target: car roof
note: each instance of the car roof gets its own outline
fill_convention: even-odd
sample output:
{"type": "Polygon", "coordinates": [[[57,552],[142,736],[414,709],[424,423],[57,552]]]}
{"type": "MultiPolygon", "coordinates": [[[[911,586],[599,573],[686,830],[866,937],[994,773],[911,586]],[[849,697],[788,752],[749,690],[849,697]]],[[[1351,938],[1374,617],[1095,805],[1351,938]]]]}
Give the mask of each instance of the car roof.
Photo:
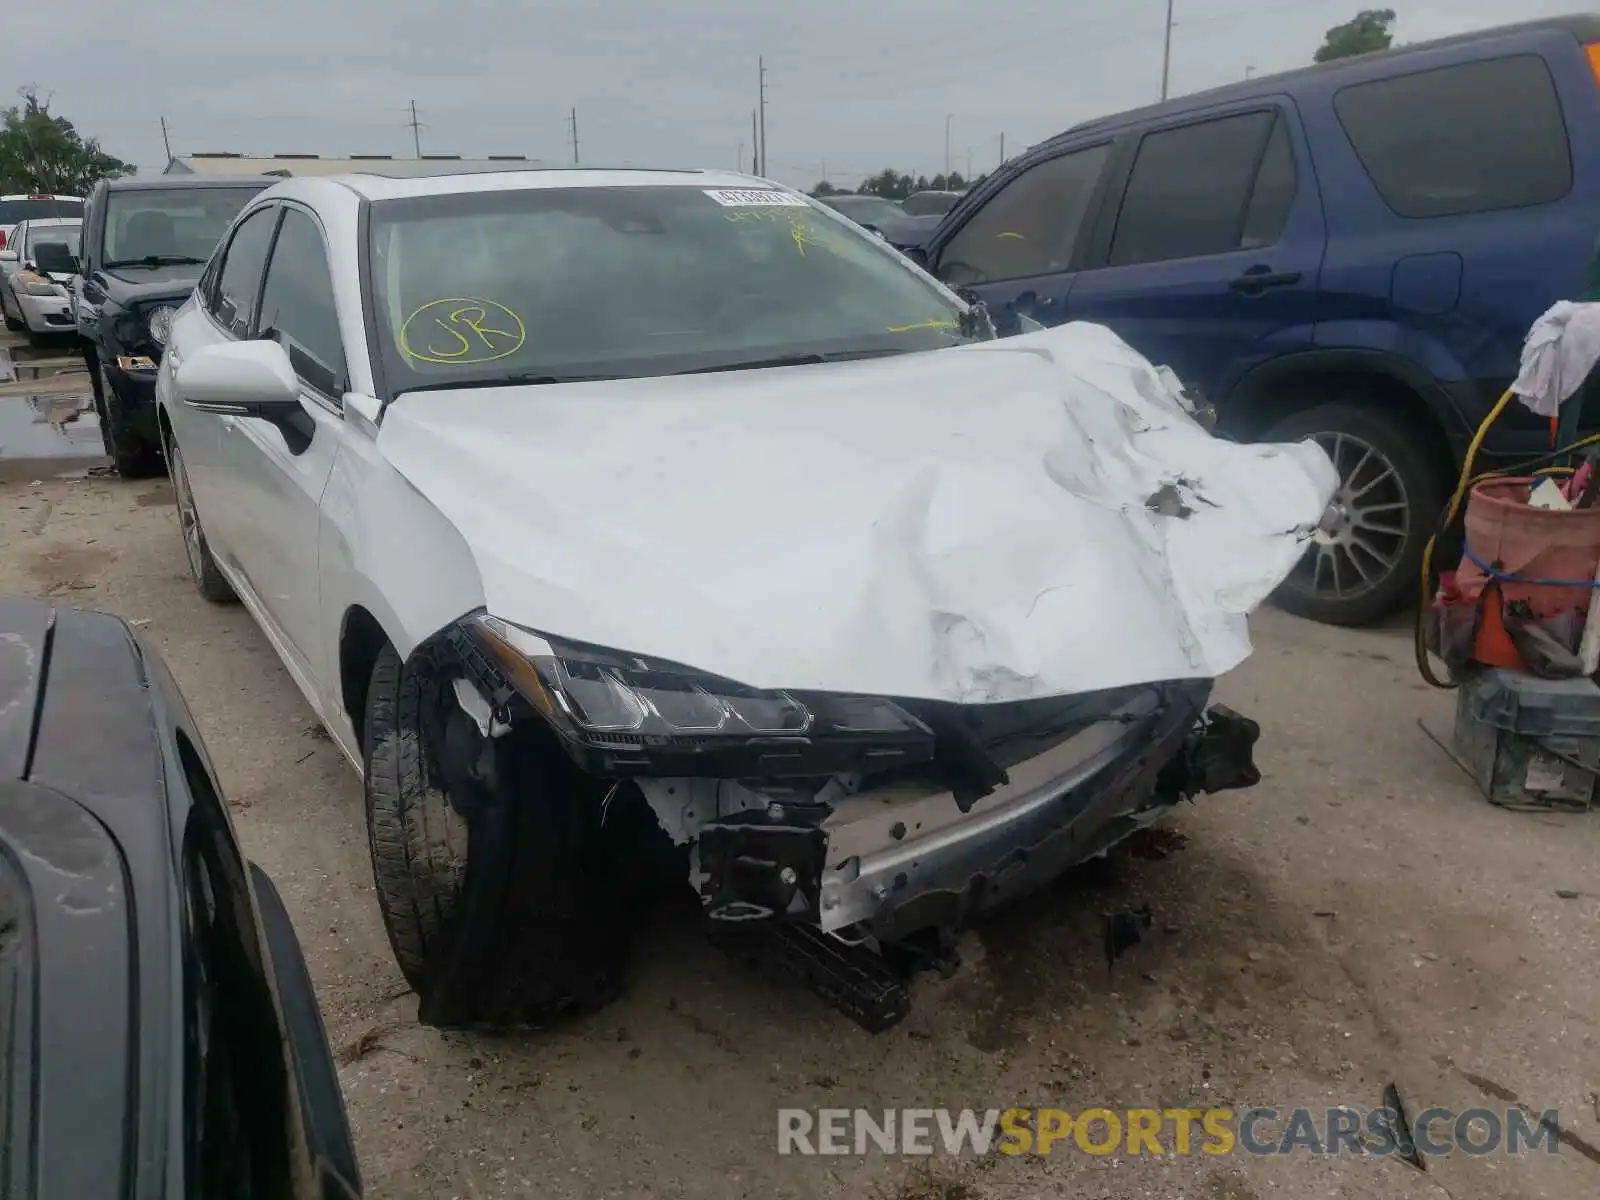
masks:
{"type": "Polygon", "coordinates": [[[42,218],[28,218],[21,221],[18,225],[26,225],[31,229],[41,227],[75,226],[83,224],[83,217],[44,217],[42,218]]]}
{"type": "Polygon", "coordinates": [[[166,176],[141,179],[119,179],[106,181],[107,191],[112,192],[211,189],[218,188],[237,188],[243,186],[270,187],[280,178],[260,175],[244,175],[235,177],[166,176]]]}
{"type": "Polygon", "coordinates": [[[82,197],[73,195],[35,192],[36,193],[18,193],[0,194],[0,201],[35,200],[56,200],[81,201],[82,197]]]}
{"type": "MultiPolygon", "coordinates": [[[[400,161],[380,169],[327,177],[370,201],[481,192],[542,189],[665,186],[699,187],[709,189],[777,188],[792,190],[768,180],[735,172],[686,169],[563,167],[531,166],[507,169],[491,168],[463,168],[460,164],[443,163],[412,165],[400,161]]],[[[278,194],[293,195],[298,189],[291,186],[295,181],[286,181],[278,194]]]]}
{"type": "Polygon", "coordinates": [[[1169,115],[1177,115],[1204,106],[1276,93],[1295,83],[1359,69],[1364,71],[1375,63],[1398,60],[1442,49],[1538,32],[1567,32],[1583,43],[1600,42],[1600,14],[1577,14],[1487,28],[1424,42],[1409,43],[1384,50],[1341,58],[1271,75],[1256,77],[1162,102],[1095,118],[1078,124],[1032,148],[1037,150],[1096,129],[1130,124],[1169,115]]]}

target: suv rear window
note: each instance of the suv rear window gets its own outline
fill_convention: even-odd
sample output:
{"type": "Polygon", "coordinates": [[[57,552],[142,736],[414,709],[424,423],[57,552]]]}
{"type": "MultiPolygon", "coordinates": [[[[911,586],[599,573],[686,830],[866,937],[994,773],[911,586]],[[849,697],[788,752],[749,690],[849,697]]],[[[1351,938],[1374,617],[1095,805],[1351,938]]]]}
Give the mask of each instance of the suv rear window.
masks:
{"type": "Polygon", "coordinates": [[[8,228],[22,221],[51,217],[82,217],[84,208],[84,200],[52,197],[40,198],[0,199],[0,228],[8,228]]]}
{"type": "Polygon", "coordinates": [[[1572,188],[1572,169],[1567,132],[1554,82],[1541,56],[1519,55],[1430,70],[1347,87],[1335,97],[1336,112],[1356,152],[1382,198],[1394,212],[1404,217],[1430,218],[1536,205],[1560,199],[1572,188]]]}

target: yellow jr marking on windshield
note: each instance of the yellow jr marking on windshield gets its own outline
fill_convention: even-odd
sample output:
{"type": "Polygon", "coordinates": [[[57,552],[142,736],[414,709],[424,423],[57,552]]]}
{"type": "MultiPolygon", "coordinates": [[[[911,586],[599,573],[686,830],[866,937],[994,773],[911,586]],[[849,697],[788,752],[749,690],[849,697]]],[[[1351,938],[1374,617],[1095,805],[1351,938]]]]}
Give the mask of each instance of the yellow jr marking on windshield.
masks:
{"type": "Polygon", "coordinates": [[[399,349],[408,357],[429,363],[448,364],[478,364],[505,358],[517,352],[526,341],[526,330],[521,318],[509,308],[496,302],[477,298],[444,298],[425,303],[412,312],[402,325],[398,339],[399,349]]]}
{"type": "Polygon", "coordinates": [[[950,319],[936,318],[924,322],[901,325],[892,325],[887,328],[890,333],[901,333],[924,329],[953,329],[958,327],[958,322],[950,319]]]}

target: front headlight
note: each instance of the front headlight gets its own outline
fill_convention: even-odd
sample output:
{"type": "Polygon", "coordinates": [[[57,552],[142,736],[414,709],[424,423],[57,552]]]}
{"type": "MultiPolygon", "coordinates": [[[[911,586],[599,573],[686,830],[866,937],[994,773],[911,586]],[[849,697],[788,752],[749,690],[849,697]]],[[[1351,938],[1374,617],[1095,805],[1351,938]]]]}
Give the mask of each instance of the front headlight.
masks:
{"type": "Polygon", "coordinates": [[[820,776],[846,771],[879,770],[931,760],[934,736],[923,722],[886,698],[754,689],[674,664],[596,648],[561,643],[483,613],[464,621],[463,630],[503,682],[543,716],[579,762],[597,774],[722,777],[820,776]]]}
{"type": "Polygon", "coordinates": [[[170,335],[173,319],[177,311],[173,306],[163,305],[150,310],[145,319],[150,337],[157,345],[165,346],[170,335]]]}
{"type": "Polygon", "coordinates": [[[24,293],[33,296],[46,297],[58,295],[58,286],[48,277],[29,271],[18,272],[13,281],[24,293]]]}

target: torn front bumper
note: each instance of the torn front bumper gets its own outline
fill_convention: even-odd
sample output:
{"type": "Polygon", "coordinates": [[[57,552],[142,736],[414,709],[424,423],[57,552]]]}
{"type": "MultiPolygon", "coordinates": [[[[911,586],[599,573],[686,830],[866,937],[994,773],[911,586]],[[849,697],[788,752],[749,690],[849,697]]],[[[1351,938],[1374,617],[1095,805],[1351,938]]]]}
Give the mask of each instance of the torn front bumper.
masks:
{"type": "Polygon", "coordinates": [[[1257,783],[1252,753],[1259,730],[1253,723],[1221,707],[1205,712],[1208,681],[1153,686],[1043,753],[1010,768],[1008,782],[964,808],[950,790],[908,783],[869,789],[835,800],[820,823],[779,800],[713,820],[698,832],[703,898],[713,921],[754,921],[776,916],[807,921],[847,939],[868,935],[894,942],[923,929],[961,926],[981,913],[1040,887],[1156,820],[1185,796],[1257,783]]]}

